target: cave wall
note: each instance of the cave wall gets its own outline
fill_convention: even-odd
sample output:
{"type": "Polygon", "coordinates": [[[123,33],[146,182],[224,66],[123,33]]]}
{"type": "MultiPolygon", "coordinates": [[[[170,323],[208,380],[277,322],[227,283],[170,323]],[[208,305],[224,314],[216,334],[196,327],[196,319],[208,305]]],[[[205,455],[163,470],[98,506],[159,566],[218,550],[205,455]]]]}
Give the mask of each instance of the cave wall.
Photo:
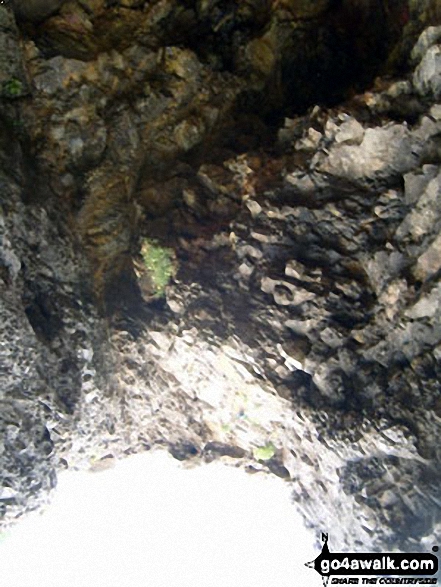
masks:
{"type": "Polygon", "coordinates": [[[439,2],[336,1],[158,2],[12,2],[0,8],[0,102],[1,237],[0,256],[2,375],[0,515],[5,523],[43,502],[62,467],[99,467],[99,462],[162,445],[180,460],[195,462],[220,458],[252,470],[268,471],[290,481],[297,505],[318,532],[333,528],[334,548],[424,548],[425,541],[439,539],[440,320],[440,86],[439,27],[423,28],[439,23],[439,2]],[[163,297],[154,296],[140,253],[144,238],[153,237],[174,250],[176,272],[163,297]]]}

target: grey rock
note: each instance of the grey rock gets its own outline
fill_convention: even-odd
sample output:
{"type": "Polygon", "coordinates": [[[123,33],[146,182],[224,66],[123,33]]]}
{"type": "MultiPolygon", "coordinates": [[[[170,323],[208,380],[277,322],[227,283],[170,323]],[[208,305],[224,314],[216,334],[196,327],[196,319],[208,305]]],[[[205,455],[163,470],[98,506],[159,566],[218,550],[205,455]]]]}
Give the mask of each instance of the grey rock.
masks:
{"type": "Polygon", "coordinates": [[[411,57],[412,61],[416,64],[420,63],[420,62],[426,54],[429,49],[434,45],[438,44],[441,39],[441,26],[428,26],[421,34],[417,42],[413,48],[411,53],[411,57]]]}
{"type": "Polygon", "coordinates": [[[413,82],[416,90],[422,96],[430,96],[436,99],[441,98],[441,45],[435,45],[430,47],[424,56],[421,62],[415,71],[413,78],[413,82]]]}
{"type": "Polygon", "coordinates": [[[400,175],[412,169],[417,160],[414,151],[409,130],[404,125],[390,124],[380,128],[369,128],[365,130],[362,142],[358,145],[334,144],[329,148],[329,155],[321,155],[316,163],[316,167],[319,171],[361,183],[376,181],[380,182],[388,177],[400,175]]]}
{"type": "Polygon", "coordinates": [[[434,178],[438,171],[438,167],[434,165],[425,165],[422,169],[422,173],[409,173],[404,175],[405,194],[406,204],[411,205],[415,204],[425,189],[430,180],[434,178]]]}
{"type": "Polygon", "coordinates": [[[322,138],[322,134],[314,129],[309,127],[306,134],[303,138],[296,142],[295,147],[297,150],[312,151],[316,150],[322,138]]]}
{"type": "Polygon", "coordinates": [[[437,236],[430,245],[428,249],[418,258],[415,270],[416,277],[424,282],[430,280],[434,275],[439,275],[441,268],[441,236],[437,236]]]}
{"type": "Polygon", "coordinates": [[[335,142],[338,144],[346,143],[347,144],[353,144],[358,145],[362,143],[364,135],[364,128],[356,119],[350,119],[342,123],[340,126],[339,126],[335,135],[335,142]]]}
{"type": "Polygon", "coordinates": [[[406,266],[406,257],[397,251],[390,253],[386,251],[382,251],[377,253],[367,262],[365,266],[370,282],[377,294],[381,293],[389,282],[398,277],[400,273],[406,266]]]}
{"type": "Polygon", "coordinates": [[[437,121],[441,120],[441,105],[439,104],[435,104],[431,107],[430,112],[430,116],[434,118],[437,121]]]}
{"type": "Polygon", "coordinates": [[[58,10],[66,0],[10,0],[14,12],[18,19],[34,22],[42,21],[58,10]]]}
{"type": "Polygon", "coordinates": [[[19,43],[19,37],[17,27],[12,16],[4,6],[0,5],[0,98],[12,100],[22,97],[29,93],[29,86],[25,70],[24,63],[19,43]]]}
{"type": "MultiPolygon", "coordinates": [[[[59,56],[46,58],[25,41],[27,69],[33,84],[33,100],[14,103],[27,124],[30,156],[17,136],[0,128],[0,340],[2,359],[0,394],[0,474],[7,491],[0,496],[0,517],[7,521],[44,501],[62,467],[90,469],[91,459],[117,458],[155,446],[166,447],[178,458],[195,464],[206,458],[237,458],[240,466],[254,465],[253,450],[272,441],[276,454],[265,470],[289,479],[295,501],[308,523],[320,528],[332,528],[335,550],[422,549],[427,538],[441,539],[439,505],[435,502],[440,479],[441,365],[439,159],[439,125],[430,84],[424,87],[417,111],[405,80],[393,91],[406,105],[395,118],[382,108],[375,90],[328,111],[318,109],[297,119],[280,134],[282,151],[262,147],[242,154],[221,148],[229,172],[218,175],[217,142],[243,84],[230,73],[213,75],[194,52],[182,49],[156,53],[139,45],[133,55],[110,51],[87,63],[59,56]],[[136,297],[138,282],[129,279],[140,230],[174,240],[181,265],[177,278],[167,287],[166,299],[148,305],[136,297]],[[147,177],[159,199],[170,182],[176,189],[177,197],[160,218],[151,219],[135,198],[136,185],[147,177]],[[111,274],[115,266],[122,267],[108,296],[117,309],[112,316],[98,316],[91,277],[111,274]],[[219,112],[216,141],[182,158],[175,141],[185,150],[206,136],[209,116],[199,119],[199,104],[219,112]],[[226,218],[213,214],[234,198],[235,207],[226,218]],[[301,154],[292,148],[302,137],[308,139],[301,154]],[[400,121],[411,112],[412,126],[400,121]],[[125,278],[134,289],[124,289],[125,278]]],[[[167,21],[171,3],[160,3],[156,19],[167,21]]],[[[14,51],[22,51],[17,31],[10,23],[1,30],[16,34],[14,51]]]]}
{"type": "Polygon", "coordinates": [[[406,312],[406,315],[413,319],[432,318],[441,313],[441,285],[438,284],[428,295],[424,295],[413,307],[406,312]]]}
{"type": "Polygon", "coordinates": [[[409,239],[414,243],[419,243],[424,239],[435,233],[441,229],[441,210],[439,205],[439,201],[441,192],[441,175],[438,171],[438,175],[429,181],[425,187],[422,181],[420,185],[422,190],[412,209],[398,228],[396,232],[396,238],[403,240],[409,239]]]}

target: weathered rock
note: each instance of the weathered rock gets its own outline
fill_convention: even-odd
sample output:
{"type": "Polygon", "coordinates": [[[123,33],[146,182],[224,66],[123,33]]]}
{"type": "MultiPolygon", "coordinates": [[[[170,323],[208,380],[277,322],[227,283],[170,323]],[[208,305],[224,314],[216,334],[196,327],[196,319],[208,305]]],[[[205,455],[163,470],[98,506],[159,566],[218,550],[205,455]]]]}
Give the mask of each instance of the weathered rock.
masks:
{"type": "Polygon", "coordinates": [[[353,146],[339,145],[344,141],[339,141],[337,133],[334,146],[330,149],[329,155],[322,157],[323,163],[318,163],[317,167],[320,171],[361,183],[367,183],[385,178],[397,177],[413,168],[416,162],[416,155],[409,132],[404,125],[392,125],[386,127],[366,129],[359,146],[353,146]]]}
{"type": "Polygon", "coordinates": [[[19,19],[25,20],[33,22],[38,22],[44,20],[59,9],[66,0],[10,0],[14,12],[19,19]]]}
{"type": "MultiPolygon", "coordinates": [[[[86,468],[155,446],[169,449],[176,458],[196,462],[218,458],[278,475],[290,482],[297,505],[318,532],[331,528],[336,549],[420,549],[440,539],[439,507],[441,328],[439,305],[441,256],[439,200],[441,115],[436,104],[438,73],[434,32],[421,39],[414,54],[417,70],[407,79],[383,82],[339,106],[307,108],[343,96],[350,84],[373,79],[376,55],[361,78],[346,77],[355,57],[367,54],[392,22],[398,23],[379,51],[385,59],[404,27],[404,39],[412,39],[407,2],[341,2],[331,15],[329,2],[204,2],[184,6],[169,0],[147,3],[124,1],[108,7],[101,0],[64,3],[58,15],[28,29],[23,39],[2,6],[0,16],[12,65],[2,62],[0,75],[17,75],[23,61],[33,93],[12,103],[3,93],[0,139],[0,259],[2,372],[0,469],[2,477],[1,512],[5,522],[42,502],[62,467],[86,468]],[[169,273],[160,298],[142,294],[149,267],[138,270],[141,235],[174,249],[179,270],[169,273]],[[290,116],[274,145],[280,114],[290,116]],[[339,62],[345,75],[334,80],[339,62]]],[[[422,15],[434,8],[424,1],[411,14],[422,15]]]]}
{"type": "Polygon", "coordinates": [[[11,13],[2,5],[0,5],[0,98],[9,100],[19,98],[27,94],[29,91],[28,81],[26,75],[23,57],[19,45],[19,34],[11,13]]]}
{"type": "Polygon", "coordinates": [[[439,99],[441,95],[441,45],[433,45],[425,54],[414,74],[414,83],[415,87],[420,94],[424,96],[431,95],[436,99],[439,99]]]}
{"type": "Polygon", "coordinates": [[[430,26],[421,34],[411,53],[411,59],[418,65],[428,52],[428,51],[432,46],[437,44],[441,39],[441,27],[430,26]]]}

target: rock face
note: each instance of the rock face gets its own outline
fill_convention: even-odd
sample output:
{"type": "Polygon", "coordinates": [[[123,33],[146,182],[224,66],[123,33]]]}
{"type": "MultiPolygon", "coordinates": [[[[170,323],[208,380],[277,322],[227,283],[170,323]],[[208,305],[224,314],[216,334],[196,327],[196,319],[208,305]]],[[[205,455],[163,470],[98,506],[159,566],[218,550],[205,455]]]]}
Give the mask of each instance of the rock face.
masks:
{"type": "Polygon", "coordinates": [[[35,22],[43,21],[44,20],[59,9],[65,0],[11,0],[11,4],[14,12],[19,20],[20,19],[35,22]]]}
{"type": "MultiPolygon", "coordinates": [[[[432,25],[416,40],[422,24],[437,23],[437,2],[303,2],[163,2],[65,2],[53,17],[25,15],[19,31],[8,8],[0,5],[0,47],[6,47],[11,58],[0,62],[0,236],[0,339],[2,359],[0,471],[2,476],[0,511],[4,524],[44,501],[61,467],[99,468],[99,461],[160,446],[190,464],[216,459],[286,478],[304,518],[319,531],[331,531],[333,549],[423,549],[440,539],[440,465],[441,251],[441,180],[440,29],[432,25]],[[173,278],[162,297],[152,290],[152,268],[173,278]],[[373,78],[384,62],[390,74],[410,63],[398,76],[373,78]],[[361,58],[381,36],[384,40],[363,68],[361,58]],[[358,20],[365,33],[350,37],[350,23],[358,20]],[[343,66],[328,92],[337,61],[343,66]],[[355,60],[363,71],[349,75],[355,60]],[[161,252],[146,261],[146,250],[161,252]]],[[[39,3],[23,3],[26,9],[39,11],[39,3]]]]}

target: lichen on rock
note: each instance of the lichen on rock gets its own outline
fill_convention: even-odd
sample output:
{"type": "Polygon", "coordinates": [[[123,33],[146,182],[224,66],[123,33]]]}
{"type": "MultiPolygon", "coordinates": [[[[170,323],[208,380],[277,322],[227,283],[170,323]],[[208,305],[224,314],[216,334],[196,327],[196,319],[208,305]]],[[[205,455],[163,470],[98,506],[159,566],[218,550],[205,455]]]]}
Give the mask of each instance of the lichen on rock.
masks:
{"type": "Polygon", "coordinates": [[[144,271],[140,270],[140,277],[143,281],[143,283],[147,282],[142,289],[148,291],[147,295],[155,297],[160,297],[164,296],[166,287],[169,283],[172,277],[176,274],[174,254],[172,249],[163,246],[151,239],[144,239],[142,244],[140,253],[144,271]]]}

